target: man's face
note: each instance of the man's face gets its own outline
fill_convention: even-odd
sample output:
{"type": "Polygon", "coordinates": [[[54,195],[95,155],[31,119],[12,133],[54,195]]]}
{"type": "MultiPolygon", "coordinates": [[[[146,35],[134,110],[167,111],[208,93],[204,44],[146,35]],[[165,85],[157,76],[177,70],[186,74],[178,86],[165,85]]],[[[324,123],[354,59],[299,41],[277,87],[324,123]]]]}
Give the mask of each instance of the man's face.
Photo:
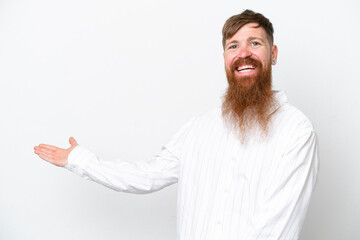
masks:
{"type": "Polygon", "coordinates": [[[245,25],[237,31],[235,35],[225,42],[224,59],[226,72],[234,77],[240,85],[246,88],[252,87],[255,83],[258,76],[264,71],[268,71],[271,66],[272,59],[276,61],[278,51],[276,45],[272,45],[268,40],[265,30],[261,27],[257,27],[258,23],[250,23],[245,25]]]}
{"type": "Polygon", "coordinates": [[[265,134],[267,133],[269,118],[269,111],[274,101],[273,94],[271,88],[271,64],[272,60],[276,61],[277,53],[277,46],[271,45],[267,38],[266,31],[255,23],[250,23],[245,25],[237,31],[235,35],[226,41],[225,46],[224,57],[226,74],[229,85],[224,97],[223,106],[222,104],[223,115],[228,123],[238,132],[243,141],[248,133],[259,125],[265,134]]]}

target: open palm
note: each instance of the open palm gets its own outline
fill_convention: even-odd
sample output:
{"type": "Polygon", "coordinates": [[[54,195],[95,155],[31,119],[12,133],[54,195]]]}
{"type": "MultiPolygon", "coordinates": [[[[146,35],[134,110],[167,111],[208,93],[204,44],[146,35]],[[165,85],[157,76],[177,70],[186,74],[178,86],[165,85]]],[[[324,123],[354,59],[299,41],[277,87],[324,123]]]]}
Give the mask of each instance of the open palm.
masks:
{"type": "Polygon", "coordinates": [[[68,162],[68,158],[69,154],[78,144],[74,138],[70,136],[69,142],[71,146],[70,147],[66,149],[58,148],[58,147],[45,144],[41,144],[37,146],[34,147],[35,152],[38,156],[44,160],[57,166],[64,167],[68,162]]]}

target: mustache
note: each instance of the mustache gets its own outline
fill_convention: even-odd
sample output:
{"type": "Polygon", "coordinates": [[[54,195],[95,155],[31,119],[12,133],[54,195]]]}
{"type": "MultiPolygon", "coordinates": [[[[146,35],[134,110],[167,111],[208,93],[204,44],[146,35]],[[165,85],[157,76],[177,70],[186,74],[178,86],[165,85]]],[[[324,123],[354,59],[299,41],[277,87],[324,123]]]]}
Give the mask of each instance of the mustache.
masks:
{"type": "Polygon", "coordinates": [[[262,63],[261,62],[250,57],[245,57],[247,58],[239,58],[232,63],[230,69],[232,70],[230,71],[235,71],[239,66],[244,65],[254,65],[256,67],[262,67],[262,63]]]}

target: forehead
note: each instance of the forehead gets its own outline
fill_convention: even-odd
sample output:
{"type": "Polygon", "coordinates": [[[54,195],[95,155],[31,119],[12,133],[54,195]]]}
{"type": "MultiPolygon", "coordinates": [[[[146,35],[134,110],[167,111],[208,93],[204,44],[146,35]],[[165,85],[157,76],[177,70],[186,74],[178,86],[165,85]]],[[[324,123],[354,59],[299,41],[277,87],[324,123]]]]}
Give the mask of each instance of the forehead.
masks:
{"type": "Polygon", "coordinates": [[[258,27],[258,24],[256,23],[248,23],[243,26],[230,38],[226,40],[226,42],[235,40],[239,41],[243,40],[247,40],[249,38],[259,38],[267,42],[266,32],[265,31],[262,27],[258,27]]]}

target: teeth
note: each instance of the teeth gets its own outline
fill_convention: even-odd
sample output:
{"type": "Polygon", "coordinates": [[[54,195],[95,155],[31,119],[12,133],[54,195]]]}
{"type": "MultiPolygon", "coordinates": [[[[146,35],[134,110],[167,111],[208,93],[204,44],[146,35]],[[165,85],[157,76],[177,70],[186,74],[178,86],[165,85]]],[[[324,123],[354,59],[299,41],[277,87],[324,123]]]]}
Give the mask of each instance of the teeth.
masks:
{"type": "Polygon", "coordinates": [[[247,69],[243,70],[238,70],[240,73],[240,71],[243,72],[248,72],[254,70],[252,69],[247,69]]]}
{"type": "Polygon", "coordinates": [[[237,72],[238,70],[239,72],[242,71],[250,71],[254,69],[255,69],[255,67],[251,65],[244,65],[242,66],[237,68],[237,72]]]}

